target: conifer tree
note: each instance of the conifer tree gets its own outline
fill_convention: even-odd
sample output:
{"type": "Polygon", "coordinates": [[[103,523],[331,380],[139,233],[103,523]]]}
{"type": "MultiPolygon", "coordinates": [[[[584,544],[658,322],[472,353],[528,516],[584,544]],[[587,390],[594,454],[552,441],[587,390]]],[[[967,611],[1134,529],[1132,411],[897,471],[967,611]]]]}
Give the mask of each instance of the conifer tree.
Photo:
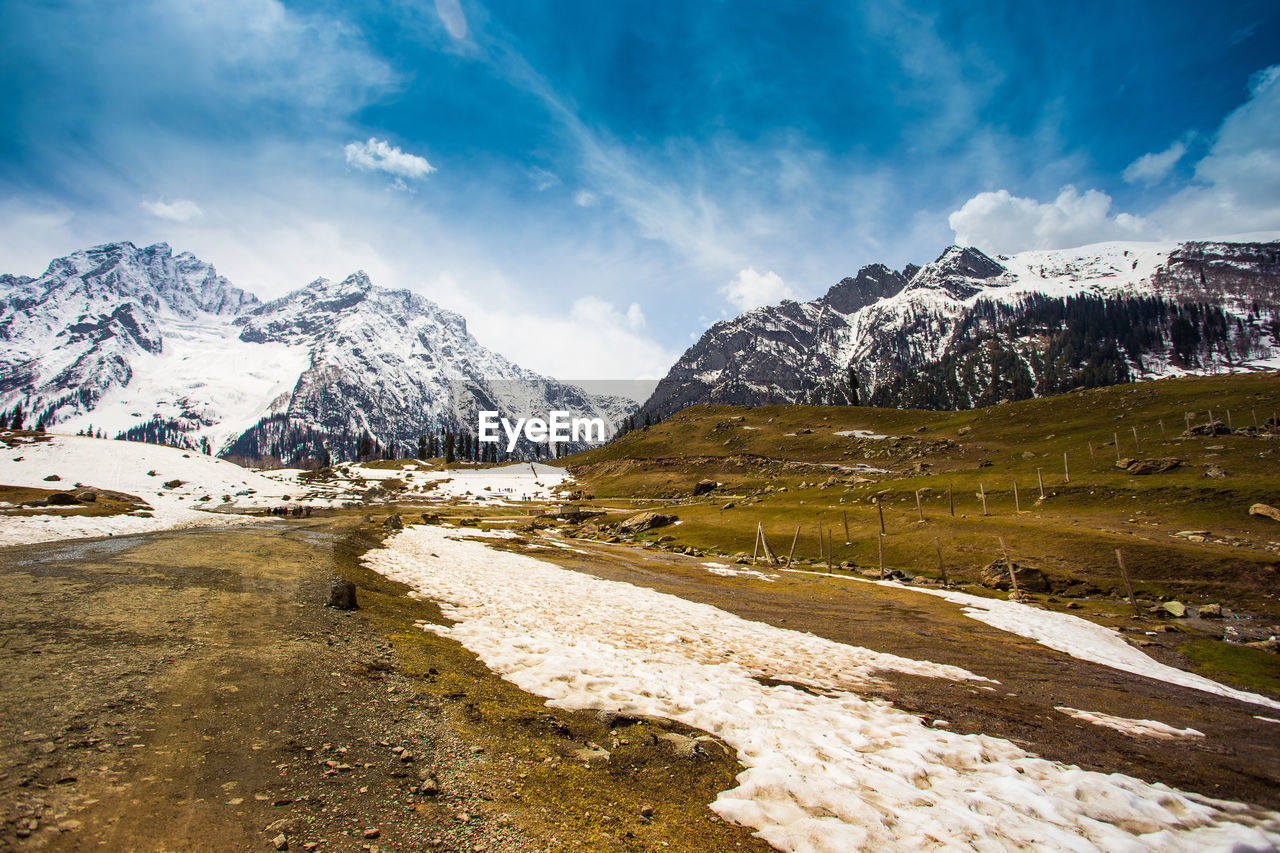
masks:
{"type": "Polygon", "coordinates": [[[23,415],[20,404],[16,404],[10,417],[10,428],[14,430],[21,430],[23,423],[23,415]]]}

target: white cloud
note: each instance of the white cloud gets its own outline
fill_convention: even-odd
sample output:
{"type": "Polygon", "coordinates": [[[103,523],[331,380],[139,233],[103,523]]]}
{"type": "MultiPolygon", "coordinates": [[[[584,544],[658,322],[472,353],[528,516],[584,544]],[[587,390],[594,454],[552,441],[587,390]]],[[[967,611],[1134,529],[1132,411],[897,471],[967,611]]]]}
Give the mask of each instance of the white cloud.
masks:
{"type": "Polygon", "coordinates": [[[405,152],[383,140],[371,137],[367,142],[353,142],[345,145],[346,162],[355,168],[365,171],[380,171],[406,179],[420,179],[436,171],[435,167],[422,157],[405,152]]]}
{"type": "Polygon", "coordinates": [[[1134,160],[1122,173],[1123,179],[1129,183],[1141,183],[1153,185],[1163,180],[1186,153],[1187,147],[1183,140],[1174,141],[1165,151],[1147,153],[1134,160]]]}
{"type": "Polygon", "coordinates": [[[1260,71],[1251,78],[1248,100],[1224,119],[1215,136],[1207,154],[1196,164],[1193,183],[1171,197],[1151,215],[1179,239],[1206,238],[1280,228],[1280,64],[1260,71]]]}
{"type": "Polygon", "coordinates": [[[1052,202],[1043,203],[1033,199],[1013,196],[1006,190],[979,193],[948,217],[957,244],[977,247],[990,253],[1014,253],[1027,250],[1067,248],[1114,240],[1135,239],[1155,239],[1159,232],[1145,219],[1126,213],[1111,214],[1111,197],[1096,189],[1082,193],[1067,185],[1052,202]]]}
{"type": "Polygon", "coordinates": [[[455,40],[462,40],[467,37],[469,28],[465,14],[458,0],[435,0],[435,9],[446,29],[455,40]]]}
{"type": "Polygon", "coordinates": [[[142,208],[154,216],[175,222],[184,223],[203,217],[204,213],[199,206],[189,200],[180,200],[170,203],[162,201],[144,201],[139,204],[142,208]]]}
{"type": "Polygon", "coordinates": [[[583,189],[576,192],[574,196],[574,203],[581,207],[590,207],[595,205],[597,201],[597,196],[591,191],[583,189]]]}
{"type": "Polygon", "coordinates": [[[795,295],[790,286],[776,273],[771,270],[762,273],[750,267],[741,270],[731,281],[721,287],[719,292],[732,304],[741,311],[747,311],[757,307],[775,303],[787,298],[794,298],[795,295]]]}
{"type": "Polygon", "coordinates": [[[542,167],[533,167],[528,170],[528,177],[536,190],[540,192],[545,191],[559,185],[562,181],[556,174],[542,167]]]}

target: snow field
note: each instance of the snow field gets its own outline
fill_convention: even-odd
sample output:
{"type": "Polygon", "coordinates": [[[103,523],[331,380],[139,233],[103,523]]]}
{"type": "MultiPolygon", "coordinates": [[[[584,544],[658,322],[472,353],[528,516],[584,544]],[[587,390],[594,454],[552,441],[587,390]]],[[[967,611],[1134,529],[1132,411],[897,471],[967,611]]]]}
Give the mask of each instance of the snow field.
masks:
{"type": "Polygon", "coordinates": [[[1027,849],[1134,851],[1230,849],[1239,844],[1268,849],[1280,843],[1280,814],[1257,815],[1238,805],[1212,801],[1118,774],[1101,774],[1036,758],[1005,739],[940,731],[878,699],[863,699],[857,691],[876,685],[880,673],[897,671],[982,685],[991,681],[961,668],[885,654],[743,619],[723,611],[632,585],[589,577],[524,555],[493,551],[467,534],[414,525],[364,557],[369,567],[441,602],[452,626],[422,626],[465,645],[501,676],[557,706],[572,709],[608,709],[666,718],[712,733],[733,749],[746,769],[710,806],[722,817],[751,827],[775,848],[788,851],[1027,849]],[[810,688],[763,685],[764,678],[810,688]]]}
{"type": "Polygon", "coordinates": [[[1162,722],[1144,719],[1135,719],[1120,717],[1099,712],[1091,712],[1057,705],[1054,709],[1076,719],[1113,729],[1130,735],[1163,738],[1205,737],[1204,733],[1192,728],[1179,729],[1162,722]]]}
{"type": "Polygon", "coordinates": [[[12,545],[69,538],[132,534],[175,528],[245,523],[254,517],[207,512],[200,508],[261,507],[279,502],[292,488],[226,461],[191,451],[142,443],[49,434],[47,441],[26,440],[9,448],[0,448],[0,484],[58,490],[74,490],[74,484],[132,494],[151,504],[153,518],[125,515],[99,517],[55,516],[0,517],[0,545],[12,545]],[[163,487],[165,482],[181,480],[182,484],[172,489],[163,487]],[[49,482],[44,477],[57,474],[61,480],[49,482]],[[251,488],[256,494],[235,496],[251,488]],[[234,496],[230,503],[223,502],[222,495],[234,496]],[[198,500],[207,494],[211,499],[205,502],[198,500]]]}

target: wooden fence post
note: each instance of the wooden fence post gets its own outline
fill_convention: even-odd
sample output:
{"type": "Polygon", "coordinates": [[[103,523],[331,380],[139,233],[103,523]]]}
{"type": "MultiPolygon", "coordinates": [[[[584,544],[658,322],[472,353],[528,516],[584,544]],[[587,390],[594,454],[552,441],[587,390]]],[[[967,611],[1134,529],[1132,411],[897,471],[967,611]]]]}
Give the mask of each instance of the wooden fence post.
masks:
{"type": "Polygon", "coordinates": [[[985,491],[981,482],[980,481],[979,486],[980,490],[979,495],[981,499],[983,507],[983,517],[988,515],[986,498],[985,491]]]}
{"type": "Polygon", "coordinates": [[[1260,432],[1260,428],[1259,423],[1256,412],[1256,407],[1255,409],[1251,409],[1252,417],[1255,430],[1260,432]]]}
{"type": "Polygon", "coordinates": [[[1141,452],[1139,439],[1138,432],[1135,425],[1132,430],[1135,442],[1135,448],[1138,453],[1141,452]]]}
{"type": "Polygon", "coordinates": [[[827,565],[829,575],[833,570],[833,557],[832,534],[832,529],[828,527],[827,536],[827,565]]]}
{"type": "Polygon", "coordinates": [[[752,565],[756,564],[759,551],[760,537],[761,523],[758,522],[757,533],[753,546],[752,565]]]}
{"type": "Polygon", "coordinates": [[[883,512],[883,495],[877,497],[876,503],[878,511],[880,530],[881,535],[884,535],[886,531],[883,512]]]}
{"type": "Polygon", "coordinates": [[[764,556],[770,565],[776,565],[777,561],[767,541],[767,538],[763,530],[762,521],[760,524],[760,539],[764,556]]]}
{"type": "Polygon", "coordinates": [[[1189,433],[1191,429],[1191,414],[1188,412],[1184,412],[1184,418],[1186,426],[1186,429],[1189,433]]]}
{"type": "Polygon", "coordinates": [[[925,520],[923,513],[920,491],[918,488],[915,493],[917,504],[919,522],[923,523],[925,520]]]}
{"type": "Polygon", "coordinates": [[[936,536],[934,540],[936,555],[937,553],[938,566],[942,581],[944,585],[948,584],[946,571],[939,540],[936,536]]]}
{"type": "Polygon", "coordinates": [[[823,528],[820,520],[819,519],[818,524],[819,564],[822,560],[824,551],[824,537],[823,528]]]}
{"type": "Polygon", "coordinates": [[[1227,424],[1229,430],[1234,431],[1232,419],[1231,411],[1229,408],[1226,410],[1227,424]]]}
{"type": "Polygon", "coordinates": [[[950,515],[953,519],[955,516],[953,494],[953,488],[950,484],[948,487],[948,495],[949,509],[950,515]]]}
{"type": "Polygon", "coordinates": [[[1013,492],[1015,500],[1015,510],[1018,514],[1021,512],[1020,507],[1020,501],[1017,483],[1014,480],[1013,485],[1013,492]]]}
{"type": "Polygon", "coordinates": [[[792,560],[800,531],[801,527],[798,523],[796,529],[786,563],[786,567],[790,568],[792,564],[792,560]]]}
{"type": "Polygon", "coordinates": [[[1091,461],[1091,468],[1096,470],[1097,466],[1095,453],[1094,448],[1091,441],[1087,443],[1088,445],[1091,461]]]}
{"type": "Polygon", "coordinates": [[[1118,432],[1114,432],[1113,435],[1115,444],[1116,456],[1116,460],[1118,463],[1121,459],[1121,454],[1118,436],[1118,432]]]}
{"type": "Polygon", "coordinates": [[[843,519],[845,535],[845,544],[846,546],[851,544],[849,530],[847,510],[843,510],[843,519]]]}
{"type": "Polygon", "coordinates": [[[1064,478],[1066,483],[1070,483],[1070,478],[1068,457],[1068,453],[1064,451],[1063,455],[1064,469],[1064,478]]]}
{"type": "Polygon", "coordinates": [[[1160,429],[1162,441],[1167,441],[1167,436],[1164,424],[1162,418],[1158,421],[1160,429]]]}
{"type": "Polygon", "coordinates": [[[884,579],[885,575],[884,550],[884,534],[882,533],[878,535],[878,558],[880,579],[884,579]]]}
{"type": "Polygon", "coordinates": [[[1038,467],[1037,470],[1037,475],[1039,487],[1040,497],[1043,500],[1045,497],[1044,485],[1043,482],[1042,469],[1038,467]]]}
{"type": "Polygon", "coordinates": [[[1001,547],[1010,575],[1013,588],[1014,598],[1020,599],[1021,595],[1017,580],[1013,562],[1009,556],[1005,541],[1003,537],[998,537],[1001,547]]]}
{"type": "Polygon", "coordinates": [[[1116,549],[1116,555],[1118,563],[1126,588],[1129,599],[1134,612],[1135,617],[1140,616],[1140,612],[1132,586],[1130,578],[1120,549],[1116,549]]]}

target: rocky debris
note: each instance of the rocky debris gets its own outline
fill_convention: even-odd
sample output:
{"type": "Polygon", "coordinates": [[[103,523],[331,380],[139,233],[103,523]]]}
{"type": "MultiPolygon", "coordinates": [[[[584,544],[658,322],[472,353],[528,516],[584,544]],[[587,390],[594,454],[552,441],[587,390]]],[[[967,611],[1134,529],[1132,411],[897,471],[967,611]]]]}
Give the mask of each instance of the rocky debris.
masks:
{"type": "Polygon", "coordinates": [[[678,520],[677,516],[670,514],[666,514],[648,511],[630,517],[622,522],[618,527],[619,532],[633,534],[668,525],[678,520]]]}
{"type": "Polygon", "coordinates": [[[81,503],[74,495],[64,492],[55,492],[47,498],[47,505],[52,506],[69,506],[78,505],[81,503]]]}
{"type": "Polygon", "coordinates": [[[391,493],[382,484],[374,484],[364,491],[363,499],[366,501],[383,500],[389,498],[391,493]]]}
{"type": "Polygon", "coordinates": [[[1186,430],[1181,435],[1185,437],[1202,436],[1212,436],[1230,434],[1231,430],[1222,422],[1215,420],[1210,422],[1194,426],[1186,430]]]}
{"type": "Polygon", "coordinates": [[[1182,460],[1175,458],[1134,459],[1126,457],[1121,459],[1114,463],[1115,467],[1120,468],[1132,475],[1149,475],[1163,473],[1174,469],[1182,465],[1182,460]]]}
{"type": "Polygon", "coordinates": [[[382,522],[382,526],[394,531],[402,530],[404,527],[403,521],[400,514],[396,513],[391,515],[382,522]]]}
{"type": "Polygon", "coordinates": [[[1252,516],[1258,516],[1268,518],[1275,521],[1280,521],[1280,510],[1272,506],[1262,503],[1256,503],[1249,507],[1249,514],[1252,516]]]}
{"type": "Polygon", "coordinates": [[[330,585],[328,607],[346,611],[358,609],[355,583],[345,579],[336,577],[330,579],[330,585]]]}
{"type": "Polygon", "coordinates": [[[718,483],[714,480],[708,479],[704,479],[695,484],[692,493],[694,497],[705,495],[713,491],[718,487],[718,483]]]}
{"type": "MultiPolygon", "coordinates": [[[[1020,591],[1030,592],[1047,592],[1050,588],[1049,580],[1041,570],[1025,564],[1020,563],[1014,560],[1014,569],[1020,591]]],[[[986,588],[1003,591],[1012,589],[1008,565],[1001,557],[984,567],[981,574],[981,583],[986,588]]]]}
{"type": "Polygon", "coordinates": [[[1223,479],[1227,477],[1227,472],[1220,466],[1215,464],[1207,466],[1203,474],[1204,478],[1223,479]]]}

